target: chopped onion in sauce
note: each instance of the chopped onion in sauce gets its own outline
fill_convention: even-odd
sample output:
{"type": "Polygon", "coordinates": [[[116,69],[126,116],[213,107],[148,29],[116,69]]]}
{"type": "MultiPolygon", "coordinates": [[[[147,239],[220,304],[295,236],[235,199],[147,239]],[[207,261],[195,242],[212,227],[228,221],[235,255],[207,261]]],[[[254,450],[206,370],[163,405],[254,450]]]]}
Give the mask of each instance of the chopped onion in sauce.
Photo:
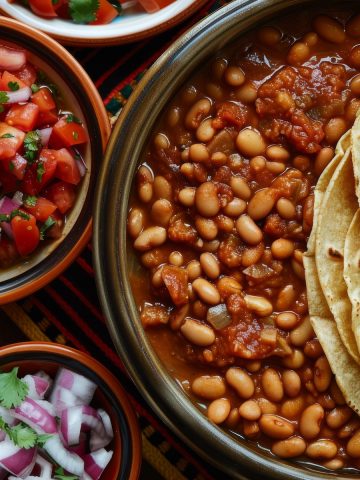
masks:
{"type": "Polygon", "coordinates": [[[225,304],[219,304],[208,309],[207,316],[207,320],[215,329],[219,330],[228,326],[231,322],[231,318],[228,312],[225,304]]]}

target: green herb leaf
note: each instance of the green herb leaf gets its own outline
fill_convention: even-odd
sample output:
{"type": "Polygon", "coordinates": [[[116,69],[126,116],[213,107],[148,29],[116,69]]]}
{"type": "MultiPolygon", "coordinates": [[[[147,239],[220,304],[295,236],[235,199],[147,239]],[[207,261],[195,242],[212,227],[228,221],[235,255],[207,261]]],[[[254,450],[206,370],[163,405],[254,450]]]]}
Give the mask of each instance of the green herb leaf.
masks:
{"type": "Polygon", "coordinates": [[[69,475],[65,474],[64,469],[60,467],[55,470],[55,474],[54,479],[59,480],[78,480],[79,478],[80,477],[71,474],[69,475]]]}
{"type": "Polygon", "coordinates": [[[28,393],[29,388],[27,384],[18,378],[18,368],[16,367],[9,372],[5,373],[0,373],[0,405],[8,409],[15,407],[20,405],[25,398],[28,393]]]}
{"type": "Polygon", "coordinates": [[[2,135],[1,138],[15,138],[15,136],[9,133],[6,133],[2,135]]]}
{"type": "Polygon", "coordinates": [[[11,161],[10,160],[8,167],[9,165],[9,170],[12,172],[15,168],[15,166],[13,162],[11,161]]]}
{"type": "Polygon", "coordinates": [[[69,2],[70,14],[75,23],[88,23],[94,21],[96,18],[96,14],[99,7],[99,3],[98,0],[70,0],[69,2]]]}
{"type": "Polygon", "coordinates": [[[0,429],[3,430],[14,444],[21,448],[29,449],[37,445],[42,447],[46,442],[52,435],[43,434],[39,435],[30,427],[23,422],[21,422],[15,426],[10,426],[6,423],[2,417],[0,417],[0,429]]]}
{"type": "Polygon", "coordinates": [[[48,440],[54,436],[50,434],[38,434],[37,438],[37,442],[36,443],[39,447],[43,447],[48,440]]]}
{"type": "Polygon", "coordinates": [[[8,214],[0,214],[0,222],[9,222],[10,218],[8,214]]]}
{"type": "Polygon", "coordinates": [[[40,87],[36,84],[32,84],[31,87],[32,92],[35,93],[39,91],[40,89],[40,87]]]}
{"type": "Polygon", "coordinates": [[[43,175],[45,172],[45,170],[43,162],[39,162],[37,168],[37,181],[40,183],[42,179],[43,175]]]}
{"type": "Polygon", "coordinates": [[[29,163],[33,163],[35,160],[39,150],[41,147],[41,141],[39,133],[36,131],[30,131],[25,135],[24,144],[24,156],[28,161],[29,163]]]}
{"type": "Polygon", "coordinates": [[[44,240],[45,238],[46,231],[50,229],[56,222],[57,221],[50,216],[49,216],[44,223],[40,228],[40,240],[44,240]]]}
{"type": "Polygon", "coordinates": [[[66,122],[69,123],[75,123],[82,124],[81,120],[73,114],[71,113],[66,115],[66,122]]]}
{"type": "Polygon", "coordinates": [[[32,207],[36,206],[37,201],[37,197],[35,196],[31,196],[29,195],[25,198],[24,203],[27,207],[32,207]]]}
{"type": "Polygon", "coordinates": [[[0,91],[0,103],[2,104],[6,103],[9,99],[7,92],[3,91],[0,91]]]}
{"type": "Polygon", "coordinates": [[[9,82],[8,83],[8,87],[9,87],[11,91],[16,91],[20,89],[20,87],[18,83],[18,82],[14,81],[16,82],[11,81],[9,82]]]}
{"type": "Polygon", "coordinates": [[[18,216],[26,220],[28,220],[30,219],[30,215],[20,210],[16,209],[15,209],[10,213],[9,218],[9,220],[13,219],[14,217],[18,216]]]}

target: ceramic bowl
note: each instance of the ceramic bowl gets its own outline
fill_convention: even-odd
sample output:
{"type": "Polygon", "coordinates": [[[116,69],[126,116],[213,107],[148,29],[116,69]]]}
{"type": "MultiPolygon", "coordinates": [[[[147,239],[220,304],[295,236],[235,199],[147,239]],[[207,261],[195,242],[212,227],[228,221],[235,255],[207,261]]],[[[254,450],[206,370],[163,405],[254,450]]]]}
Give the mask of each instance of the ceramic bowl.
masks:
{"type": "Polygon", "coordinates": [[[64,44],[82,46],[100,46],[120,44],[144,39],[169,29],[189,16],[202,6],[207,0],[178,0],[157,12],[151,14],[144,12],[140,6],[124,10],[124,14],[113,20],[109,25],[80,25],[68,20],[59,18],[51,19],[41,17],[36,15],[27,7],[23,6],[21,2],[11,3],[6,0],[0,0],[0,12],[46,33],[64,44]]]}
{"type": "Polygon", "coordinates": [[[16,300],[29,294],[42,287],[61,273],[76,257],[88,242],[91,234],[92,203],[95,183],[104,151],[110,131],[109,121],[101,98],[91,80],[83,69],[71,55],[55,41],[46,35],[16,21],[0,17],[0,44],[2,39],[26,50],[28,54],[29,61],[40,68],[57,86],[76,116],[84,121],[90,140],[85,149],[84,158],[86,165],[86,173],[80,184],[75,204],[67,217],[67,221],[60,238],[48,243],[26,259],[7,269],[0,269],[0,304],[16,300]]]}
{"type": "Polygon", "coordinates": [[[103,408],[110,416],[114,433],[114,437],[111,446],[114,452],[113,456],[104,473],[107,479],[116,480],[136,480],[139,475],[141,464],[141,439],[137,418],[123,388],[113,374],[99,362],[87,354],[69,347],[54,343],[46,342],[24,342],[6,346],[0,348],[0,371],[7,371],[19,366],[19,376],[35,373],[41,369],[53,377],[60,366],[69,369],[86,377],[98,385],[92,404],[98,408],[103,408]]]}
{"type": "MultiPolygon", "coordinates": [[[[196,70],[225,46],[247,31],[283,13],[286,9],[296,8],[310,9],[315,2],[307,0],[235,0],[199,23],[172,45],[147,73],[136,91],[130,98],[112,135],[97,188],[95,207],[95,231],[94,240],[96,276],[99,294],[113,340],[118,351],[140,391],[158,415],[197,452],[231,478],[244,479],[329,479],[329,474],[310,468],[305,469],[300,463],[280,459],[259,448],[255,444],[240,438],[236,439],[209,421],[194,405],[191,400],[170,375],[152,347],[141,324],[129,281],[132,272],[139,274],[139,262],[127,244],[127,215],[134,174],[138,165],[143,159],[142,154],[159,115],[171,98],[196,70]],[[103,215],[104,210],[114,212],[113,222],[107,222],[103,215]]],[[[343,475],[336,473],[336,478],[349,478],[343,475]]]]}

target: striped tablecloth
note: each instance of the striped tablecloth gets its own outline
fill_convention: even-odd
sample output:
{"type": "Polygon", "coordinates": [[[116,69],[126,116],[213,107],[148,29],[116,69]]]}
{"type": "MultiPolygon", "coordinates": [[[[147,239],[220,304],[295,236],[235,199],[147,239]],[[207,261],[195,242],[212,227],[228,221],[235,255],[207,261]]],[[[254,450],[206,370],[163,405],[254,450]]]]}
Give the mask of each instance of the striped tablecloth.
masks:
{"type": "MultiPolygon", "coordinates": [[[[198,480],[225,479],[225,475],[218,472],[202,460],[175,436],[154,414],[129,379],[123,366],[113,347],[97,297],[92,260],[92,247],[90,243],[78,259],[58,278],[46,287],[24,300],[0,307],[1,337],[0,344],[7,344],[16,341],[35,340],[59,342],[89,353],[115,372],[128,393],[137,411],[142,432],[143,448],[143,462],[141,479],[150,480],[164,479],[171,480],[194,479],[198,480]]],[[[170,44],[193,24],[211,12],[229,2],[229,0],[209,0],[195,15],[173,29],[147,40],[125,45],[98,49],[70,49],[74,55],[92,78],[102,97],[112,124],[114,123],[142,75],[170,44]]]]}

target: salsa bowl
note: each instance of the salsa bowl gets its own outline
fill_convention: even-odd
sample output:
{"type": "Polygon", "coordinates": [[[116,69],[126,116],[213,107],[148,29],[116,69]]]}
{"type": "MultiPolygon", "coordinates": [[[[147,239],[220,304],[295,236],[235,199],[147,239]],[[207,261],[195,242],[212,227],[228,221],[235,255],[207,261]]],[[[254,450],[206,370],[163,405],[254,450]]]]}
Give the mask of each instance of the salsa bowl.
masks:
{"type": "Polygon", "coordinates": [[[94,242],[97,286],[112,338],[135,383],[158,415],[196,451],[233,478],[327,479],[336,470],[336,478],[346,479],[359,468],[354,453],[335,426],[341,430],[344,424],[331,421],[340,411],[358,421],[339,390],[325,354],[315,336],[308,313],[302,259],[312,224],[313,190],[317,179],[330,161],[342,158],[359,103],[355,86],[359,66],[354,57],[358,47],[351,2],[338,4],[339,9],[348,4],[349,11],[338,17],[335,4],[307,1],[255,1],[235,1],[196,25],[171,46],[145,75],[140,86],[126,106],[113,132],[97,187],[94,242]],[[328,74],[332,75],[330,91],[319,86],[328,74]],[[102,212],[113,211],[114,222],[106,222],[102,212]],[[330,113],[328,109],[338,99],[342,108],[330,113]],[[306,30],[300,30],[306,16],[306,30]],[[311,434],[307,426],[316,426],[311,434]]]}
{"type": "MultiPolygon", "coordinates": [[[[30,109],[36,113],[36,121],[12,130],[26,142],[19,148],[16,155],[20,154],[20,162],[26,165],[25,171],[14,171],[14,165],[10,159],[8,179],[16,180],[18,184],[3,187],[2,196],[11,197],[18,188],[22,200],[37,204],[36,196],[46,196],[45,190],[50,184],[47,180],[45,161],[32,157],[27,147],[29,139],[36,139],[31,147],[49,155],[59,151],[53,136],[56,126],[62,125],[67,129],[69,125],[75,126],[72,135],[75,142],[82,141],[81,136],[87,139],[82,145],[73,145],[80,148],[76,154],[71,145],[72,141],[65,140],[69,147],[62,152],[74,152],[68,157],[72,162],[78,152],[77,178],[73,177],[74,185],[70,192],[75,192],[72,207],[62,219],[62,229],[56,237],[46,241],[28,255],[31,248],[23,247],[21,258],[10,262],[3,250],[3,263],[0,272],[0,304],[16,300],[29,294],[40,288],[60,274],[76,257],[90,239],[91,231],[92,201],[96,177],[110,130],[108,118],[101,99],[89,77],[82,68],[67,51],[56,42],[44,34],[13,20],[2,17],[0,21],[0,36],[5,44],[11,46],[10,51],[26,52],[28,69],[35,76],[42,76],[59,94],[56,101],[48,88],[34,84],[30,86],[23,84],[19,85],[14,68],[6,74],[11,80],[1,88],[9,90],[9,84],[16,91],[3,94],[7,97],[19,93],[31,96],[30,109]],[[28,181],[31,167],[30,163],[40,169],[34,180],[40,186],[32,187],[28,181]],[[50,103],[35,105],[36,98],[48,99],[50,103]],[[48,138],[41,139],[41,145],[36,144],[40,134],[48,133],[48,138]],[[32,161],[23,162],[27,155],[32,161]],[[63,119],[59,125],[58,120],[62,115],[63,119]]],[[[2,142],[12,142],[13,133],[5,133],[6,129],[18,126],[19,119],[11,120],[11,115],[18,109],[25,109],[18,102],[11,107],[5,107],[1,124],[4,131],[2,142]]],[[[47,214],[44,211],[43,224],[47,214]]],[[[1,232],[5,239],[5,229],[1,232]]],[[[21,208],[26,204],[20,202],[21,208]]]]}
{"type": "MultiPolygon", "coordinates": [[[[62,368],[84,377],[91,382],[95,389],[94,397],[90,404],[96,409],[100,408],[109,414],[113,432],[113,439],[107,448],[113,450],[113,455],[106,468],[103,477],[119,480],[136,480],[139,475],[141,464],[141,449],[140,432],[136,415],[121,385],[111,372],[105,367],[87,354],[69,347],[54,343],[40,342],[22,342],[24,343],[11,344],[0,349],[0,363],[2,372],[9,372],[14,368],[18,368],[18,377],[22,378],[26,375],[35,375],[40,371],[50,376],[50,381],[56,379],[55,375],[62,368]]],[[[51,385],[44,398],[52,399],[51,385]]]]}

